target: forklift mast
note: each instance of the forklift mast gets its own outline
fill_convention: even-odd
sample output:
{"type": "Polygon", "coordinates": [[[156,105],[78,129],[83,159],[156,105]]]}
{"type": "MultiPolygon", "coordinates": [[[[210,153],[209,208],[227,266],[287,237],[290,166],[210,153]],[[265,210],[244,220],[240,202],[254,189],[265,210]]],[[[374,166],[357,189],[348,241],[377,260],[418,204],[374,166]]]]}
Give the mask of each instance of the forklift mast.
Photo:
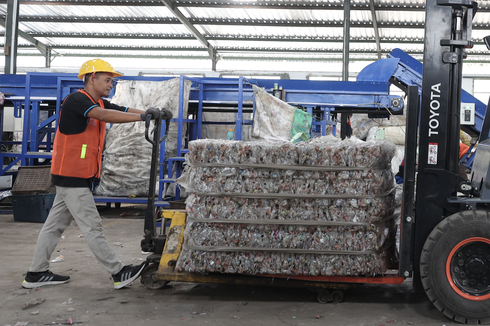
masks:
{"type": "MultiPolygon", "coordinates": [[[[413,271],[414,286],[420,288],[420,273],[419,268],[421,252],[425,242],[432,230],[446,217],[458,211],[461,206],[448,202],[448,198],[455,195],[457,187],[463,180],[458,174],[458,168],[460,133],[460,110],[462,75],[462,61],[465,56],[464,49],[473,47],[471,39],[472,21],[477,9],[477,2],[465,0],[426,0],[425,40],[424,49],[422,88],[420,110],[420,115],[414,117],[412,111],[412,117],[407,118],[407,136],[406,165],[410,166],[408,180],[415,180],[417,130],[418,128],[418,169],[415,202],[410,183],[405,185],[402,212],[402,229],[406,228],[410,232],[402,232],[400,274],[406,277],[413,271]],[[402,254],[411,251],[411,255],[402,254]]],[[[413,97],[418,97],[416,92],[412,92],[412,105],[408,105],[409,110],[414,109],[418,101],[413,102],[413,97]]]]}

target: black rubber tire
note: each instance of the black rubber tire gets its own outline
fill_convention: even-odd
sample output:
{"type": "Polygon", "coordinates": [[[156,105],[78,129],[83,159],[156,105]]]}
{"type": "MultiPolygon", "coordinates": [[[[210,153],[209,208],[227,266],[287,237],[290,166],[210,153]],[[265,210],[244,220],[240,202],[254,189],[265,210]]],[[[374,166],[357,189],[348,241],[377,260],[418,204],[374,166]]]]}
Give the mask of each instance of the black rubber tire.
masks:
{"type": "MultiPolygon", "coordinates": [[[[445,219],[436,226],[427,239],[424,245],[421,256],[420,267],[421,281],[427,295],[436,308],[449,318],[461,323],[474,324],[490,324],[490,299],[479,301],[470,300],[460,295],[451,287],[446,274],[446,263],[451,254],[451,251],[463,241],[468,239],[477,237],[490,239],[490,217],[489,212],[482,210],[473,211],[470,210],[457,213],[450,216],[445,219]]],[[[423,221],[418,221],[418,223],[423,223],[423,221]]]]}
{"type": "Polygon", "coordinates": [[[344,296],[343,291],[338,290],[334,290],[331,295],[333,304],[334,303],[338,303],[342,302],[344,296]]]}
{"type": "Polygon", "coordinates": [[[319,291],[317,297],[318,302],[322,304],[326,304],[332,301],[332,297],[330,293],[326,290],[322,289],[324,290],[319,291]]]}
{"type": "Polygon", "coordinates": [[[159,265],[157,264],[151,264],[147,266],[146,266],[142,272],[140,278],[141,283],[148,289],[153,290],[157,290],[161,289],[167,285],[170,282],[157,279],[155,275],[158,269],[159,265]]]}

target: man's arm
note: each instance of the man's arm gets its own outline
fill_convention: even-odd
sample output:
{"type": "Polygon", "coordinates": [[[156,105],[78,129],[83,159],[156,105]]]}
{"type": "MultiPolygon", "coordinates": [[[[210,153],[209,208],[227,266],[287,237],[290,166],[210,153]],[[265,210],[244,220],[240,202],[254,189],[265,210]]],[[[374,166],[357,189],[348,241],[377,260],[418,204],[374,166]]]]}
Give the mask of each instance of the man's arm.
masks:
{"type": "Polygon", "coordinates": [[[139,115],[146,112],[142,110],[129,108],[127,112],[123,112],[116,110],[108,109],[104,109],[99,106],[96,106],[89,111],[86,115],[87,117],[92,118],[106,122],[111,123],[124,123],[141,121],[141,116],[139,115]]]}
{"type": "Polygon", "coordinates": [[[145,110],[143,110],[132,108],[127,108],[129,109],[125,112],[132,113],[142,114],[145,113],[145,110]]]}

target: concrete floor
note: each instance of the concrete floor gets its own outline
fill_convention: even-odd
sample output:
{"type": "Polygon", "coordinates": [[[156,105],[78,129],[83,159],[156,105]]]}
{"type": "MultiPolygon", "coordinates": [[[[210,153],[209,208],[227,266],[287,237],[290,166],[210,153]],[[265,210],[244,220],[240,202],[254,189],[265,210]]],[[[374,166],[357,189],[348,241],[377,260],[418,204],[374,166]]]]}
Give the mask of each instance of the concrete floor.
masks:
{"type": "MultiPolygon", "coordinates": [[[[71,321],[84,326],[95,325],[263,325],[271,326],[288,325],[355,325],[376,326],[417,325],[438,326],[455,324],[443,316],[429,301],[424,293],[413,293],[409,281],[397,286],[363,286],[346,291],[341,304],[319,304],[316,299],[316,293],[305,289],[301,289],[185,283],[171,283],[161,290],[153,291],[147,289],[137,280],[130,288],[114,291],[111,278],[96,261],[76,226],[69,226],[52,259],[63,254],[64,261],[53,263],[50,268],[53,272],[71,276],[71,281],[67,284],[43,287],[36,290],[27,290],[20,287],[30,263],[41,224],[35,223],[14,222],[12,215],[0,215],[0,272],[0,326],[15,325],[20,322],[26,322],[30,325],[67,325],[71,321]],[[45,298],[44,302],[22,310],[25,303],[37,298],[45,298]]],[[[144,207],[123,207],[121,208],[101,211],[106,236],[121,260],[126,264],[138,264],[147,257],[140,251],[140,241],[142,237],[144,207]]]]}

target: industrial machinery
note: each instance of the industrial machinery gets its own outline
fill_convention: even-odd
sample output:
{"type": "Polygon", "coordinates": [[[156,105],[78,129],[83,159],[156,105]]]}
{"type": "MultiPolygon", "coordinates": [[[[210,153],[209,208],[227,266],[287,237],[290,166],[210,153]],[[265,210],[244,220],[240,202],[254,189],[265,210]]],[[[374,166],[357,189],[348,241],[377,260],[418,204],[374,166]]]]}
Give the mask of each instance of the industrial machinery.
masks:
{"type": "Polygon", "coordinates": [[[399,284],[412,276],[415,289],[424,289],[431,301],[447,317],[461,323],[476,324],[490,324],[490,185],[487,180],[490,163],[490,140],[487,140],[490,123],[487,118],[483,123],[480,142],[469,181],[458,176],[458,164],[462,67],[465,49],[473,46],[471,39],[472,21],[477,9],[477,2],[465,0],[427,0],[426,7],[424,60],[421,96],[417,86],[407,86],[407,117],[404,183],[401,221],[400,258],[397,274],[386,274],[373,277],[303,276],[260,275],[246,276],[235,274],[199,274],[176,272],[174,268],[184,240],[185,212],[164,212],[162,226],[168,218],[172,220],[159,265],[149,266],[141,281],[149,288],[157,289],[172,281],[212,282],[223,283],[313,287],[318,289],[320,302],[342,301],[342,289],[362,283],[399,284]],[[325,289],[334,289],[332,294],[325,289]]]}

